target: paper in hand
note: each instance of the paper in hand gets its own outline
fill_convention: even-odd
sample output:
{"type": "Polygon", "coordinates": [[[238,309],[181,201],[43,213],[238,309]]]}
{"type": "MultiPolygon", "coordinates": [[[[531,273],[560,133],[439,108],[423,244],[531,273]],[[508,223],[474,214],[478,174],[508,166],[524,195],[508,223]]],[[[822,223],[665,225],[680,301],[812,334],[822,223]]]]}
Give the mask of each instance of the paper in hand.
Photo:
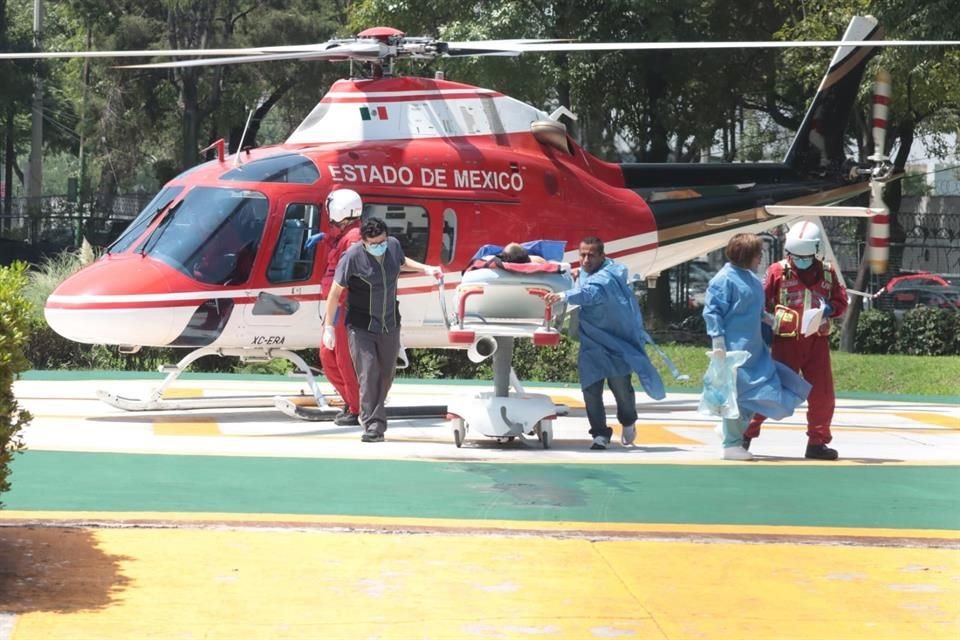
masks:
{"type": "Polygon", "coordinates": [[[824,308],[821,307],[814,308],[805,310],[802,317],[801,331],[805,337],[813,335],[818,331],[823,319],[824,308]]]}

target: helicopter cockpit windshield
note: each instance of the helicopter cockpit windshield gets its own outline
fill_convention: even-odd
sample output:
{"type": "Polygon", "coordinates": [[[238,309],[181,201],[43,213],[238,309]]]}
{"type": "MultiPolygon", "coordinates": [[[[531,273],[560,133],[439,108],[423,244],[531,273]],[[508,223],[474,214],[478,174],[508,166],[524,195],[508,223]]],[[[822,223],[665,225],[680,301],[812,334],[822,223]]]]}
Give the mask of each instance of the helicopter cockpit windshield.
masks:
{"type": "Polygon", "coordinates": [[[268,210],[268,200],[262,193],[248,190],[205,187],[194,187],[184,198],[161,222],[142,246],[141,252],[164,262],[201,282],[209,284],[243,284],[249,277],[264,228],[268,210]]]}

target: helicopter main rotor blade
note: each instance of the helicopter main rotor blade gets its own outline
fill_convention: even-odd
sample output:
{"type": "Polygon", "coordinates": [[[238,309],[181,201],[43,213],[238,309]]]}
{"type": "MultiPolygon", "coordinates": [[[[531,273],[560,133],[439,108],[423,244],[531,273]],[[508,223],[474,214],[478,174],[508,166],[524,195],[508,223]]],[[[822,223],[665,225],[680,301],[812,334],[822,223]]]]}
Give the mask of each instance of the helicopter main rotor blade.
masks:
{"type": "Polygon", "coordinates": [[[441,50],[444,57],[477,56],[497,55],[506,56],[515,56],[523,53],[519,46],[558,44],[568,44],[573,42],[569,39],[508,39],[506,40],[464,41],[443,43],[441,50]]]}
{"type": "Polygon", "coordinates": [[[210,58],[127,65],[119,65],[118,68],[133,69],[182,68],[202,66],[236,64],[285,60],[318,60],[341,61],[351,59],[374,60],[382,57],[382,49],[380,45],[375,43],[354,43],[347,46],[335,47],[325,50],[320,50],[304,48],[286,52],[266,53],[218,58],[210,58]]]}
{"type": "Polygon", "coordinates": [[[261,49],[253,48],[237,48],[235,49],[183,49],[161,50],[93,51],[46,51],[24,52],[0,52],[0,60],[64,59],[143,57],[190,56],[241,56],[262,54],[270,50],[270,48],[261,49]]]}
{"type": "MultiPolygon", "coordinates": [[[[636,42],[614,43],[539,43],[531,44],[517,43],[502,46],[504,50],[526,53],[557,52],[618,51],[625,50],[654,51],[667,50],[702,50],[784,48],[826,48],[872,46],[900,47],[935,46],[960,46],[960,41],[948,40],[824,40],[820,41],[739,41],[717,42],[636,42]]],[[[483,45],[487,49],[496,49],[497,45],[483,45]]]]}

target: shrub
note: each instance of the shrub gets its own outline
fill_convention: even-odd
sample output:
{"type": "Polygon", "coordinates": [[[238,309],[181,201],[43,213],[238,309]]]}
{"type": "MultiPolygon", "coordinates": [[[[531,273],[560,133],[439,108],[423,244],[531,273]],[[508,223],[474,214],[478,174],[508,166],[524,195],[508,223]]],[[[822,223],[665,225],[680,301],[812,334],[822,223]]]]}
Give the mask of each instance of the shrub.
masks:
{"type": "MultiPolygon", "coordinates": [[[[894,351],[897,341],[897,332],[895,318],[891,312],[874,309],[870,309],[860,312],[857,328],[855,347],[856,353],[875,354],[886,354],[894,351]]],[[[838,335],[840,331],[835,331],[838,335]]]]}
{"type": "Polygon", "coordinates": [[[918,307],[905,312],[898,334],[897,344],[898,350],[902,353],[914,355],[947,355],[955,352],[956,336],[956,320],[957,312],[948,310],[930,307],[918,307]]]}
{"type": "Polygon", "coordinates": [[[23,292],[27,282],[25,263],[19,262],[9,267],[0,267],[0,493],[9,490],[10,465],[14,456],[24,448],[20,431],[32,418],[27,411],[20,408],[13,394],[13,383],[19,373],[28,368],[29,364],[23,353],[23,347],[28,339],[31,322],[31,307],[23,292]]]}

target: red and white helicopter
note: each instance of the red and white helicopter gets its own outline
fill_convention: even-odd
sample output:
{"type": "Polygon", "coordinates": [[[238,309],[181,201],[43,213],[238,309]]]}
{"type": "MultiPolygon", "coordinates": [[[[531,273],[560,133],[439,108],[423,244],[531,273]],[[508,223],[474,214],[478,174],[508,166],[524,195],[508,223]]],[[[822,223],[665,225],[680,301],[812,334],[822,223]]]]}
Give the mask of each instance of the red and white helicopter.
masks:
{"type": "MultiPolygon", "coordinates": [[[[179,400],[162,398],[164,390],[195,359],[212,354],[254,359],[286,358],[296,364],[322,408],[324,396],[297,350],[317,348],[323,310],[319,280],[324,259],[305,239],[329,227],[321,205],[331,190],[347,186],[362,195],[365,214],[383,217],[410,257],[443,267],[447,283],[454,287],[480,245],[545,238],[566,241],[565,261],[577,263],[576,246],[585,234],[603,237],[608,254],[645,278],[722,246],[734,233],[764,231],[807,215],[876,215],[872,242],[878,263],[885,261],[885,213],[879,193],[889,173],[881,139],[871,166],[852,173],[844,153],[843,134],[866,65],[877,46],[921,43],[880,40],[876,19],[858,16],[838,43],[657,43],[589,44],[551,41],[441,42],[381,27],[318,46],[220,51],[227,56],[141,66],[185,66],[290,59],[350,60],[373,64],[374,77],[339,80],[284,143],[225,156],[221,143],[218,158],[188,170],[165,185],[102,257],[63,282],[47,300],[45,314],[52,329],[77,342],[116,345],[128,353],[145,346],[191,348],[147,400],[132,400],[104,393],[103,399],[130,410],[223,406],[217,399],[179,400]],[[558,117],[494,91],[440,79],[393,76],[393,62],[404,59],[567,50],[830,45],[839,46],[783,163],[613,164],[590,155],[568,136],[558,117]],[[875,191],[874,212],[836,205],[871,188],[875,191]]],[[[438,296],[437,285],[428,275],[402,275],[399,287],[404,347],[466,347],[448,337],[453,290],[438,296]]],[[[510,360],[494,368],[497,391],[507,388],[510,360]]],[[[166,55],[212,54],[208,51],[167,51],[166,55]]]]}

